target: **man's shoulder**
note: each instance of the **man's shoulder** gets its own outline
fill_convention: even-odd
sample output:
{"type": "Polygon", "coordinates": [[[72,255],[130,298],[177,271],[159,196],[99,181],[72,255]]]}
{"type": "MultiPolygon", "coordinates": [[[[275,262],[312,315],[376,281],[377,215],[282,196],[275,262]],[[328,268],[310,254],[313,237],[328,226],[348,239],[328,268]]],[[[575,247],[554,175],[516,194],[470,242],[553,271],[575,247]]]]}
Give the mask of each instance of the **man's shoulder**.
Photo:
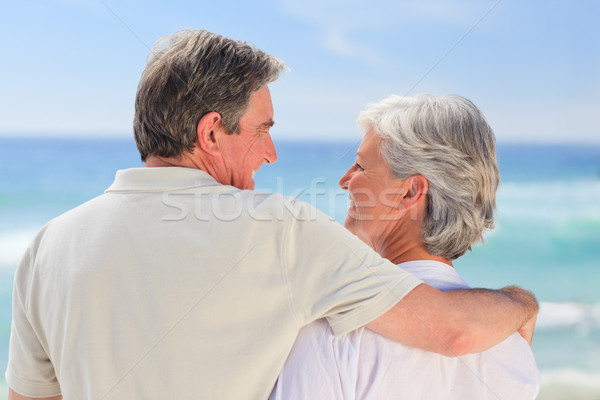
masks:
{"type": "Polygon", "coordinates": [[[242,190],[238,192],[244,200],[247,208],[250,213],[255,212],[261,214],[269,214],[281,220],[291,219],[297,221],[334,221],[334,220],[310,204],[291,196],[287,196],[277,193],[265,193],[257,191],[246,190],[242,190]]]}
{"type": "Polygon", "coordinates": [[[91,214],[96,215],[99,210],[105,207],[106,194],[100,194],[66,211],[51,219],[47,224],[47,226],[51,226],[70,223],[73,222],[78,222],[80,218],[82,218],[91,214]]]}

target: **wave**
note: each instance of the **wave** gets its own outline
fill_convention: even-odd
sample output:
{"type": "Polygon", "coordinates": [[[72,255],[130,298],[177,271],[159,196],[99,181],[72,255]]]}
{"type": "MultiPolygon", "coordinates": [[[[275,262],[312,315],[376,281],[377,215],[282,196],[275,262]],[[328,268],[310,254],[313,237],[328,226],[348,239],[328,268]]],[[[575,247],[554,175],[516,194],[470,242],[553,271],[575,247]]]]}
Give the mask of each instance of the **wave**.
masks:
{"type": "Polygon", "coordinates": [[[37,232],[36,230],[26,230],[25,229],[12,232],[0,233],[0,270],[14,270],[18,265],[26,249],[35,236],[37,232]]]}
{"type": "Polygon", "coordinates": [[[574,218],[579,219],[600,221],[600,204],[598,200],[600,196],[600,180],[576,180],[572,181],[548,182],[524,182],[520,183],[512,182],[502,183],[499,189],[497,198],[498,204],[498,217],[519,218],[525,218],[525,220],[570,220],[574,218]]]}
{"type": "Polygon", "coordinates": [[[561,400],[565,399],[574,400],[585,400],[600,399],[600,371],[585,371],[573,369],[557,369],[545,370],[541,369],[541,388],[537,400],[561,400]]]}
{"type": "Polygon", "coordinates": [[[536,329],[569,328],[585,326],[590,328],[595,327],[600,327],[600,304],[589,304],[574,302],[564,302],[560,303],[550,302],[541,302],[536,325],[536,329]]]}

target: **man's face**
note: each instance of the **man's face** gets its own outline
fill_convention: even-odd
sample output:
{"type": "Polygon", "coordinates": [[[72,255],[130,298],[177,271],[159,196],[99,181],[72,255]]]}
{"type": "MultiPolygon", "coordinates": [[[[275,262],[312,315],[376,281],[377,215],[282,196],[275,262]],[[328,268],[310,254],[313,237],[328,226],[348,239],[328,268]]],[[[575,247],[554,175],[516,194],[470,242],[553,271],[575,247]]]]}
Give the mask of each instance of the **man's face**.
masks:
{"type": "Polygon", "coordinates": [[[269,130],[274,123],[273,118],[274,113],[269,88],[265,86],[252,95],[249,106],[245,114],[241,117],[239,127],[239,134],[227,135],[222,135],[219,144],[229,182],[221,182],[242,189],[254,189],[255,184],[253,178],[264,162],[273,164],[277,159],[276,151],[270,135],[269,130]]]}

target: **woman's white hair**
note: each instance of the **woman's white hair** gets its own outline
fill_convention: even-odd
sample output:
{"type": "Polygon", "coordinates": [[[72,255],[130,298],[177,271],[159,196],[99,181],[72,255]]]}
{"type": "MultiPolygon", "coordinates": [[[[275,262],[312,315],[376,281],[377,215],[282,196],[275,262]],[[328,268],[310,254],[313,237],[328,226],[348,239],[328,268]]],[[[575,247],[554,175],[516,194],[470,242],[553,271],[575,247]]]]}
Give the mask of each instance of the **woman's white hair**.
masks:
{"type": "Polygon", "coordinates": [[[357,123],[364,133],[372,131],[382,139],[379,150],[382,158],[388,165],[394,178],[404,179],[416,174],[422,174],[429,182],[426,211],[423,221],[423,243],[429,253],[452,260],[462,256],[474,244],[483,240],[483,233],[494,226],[495,197],[499,181],[499,173],[497,165],[494,134],[480,110],[468,99],[455,95],[434,96],[422,94],[412,97],[391,96],[375,104],[370,104],[359,115],[357,123]]]}

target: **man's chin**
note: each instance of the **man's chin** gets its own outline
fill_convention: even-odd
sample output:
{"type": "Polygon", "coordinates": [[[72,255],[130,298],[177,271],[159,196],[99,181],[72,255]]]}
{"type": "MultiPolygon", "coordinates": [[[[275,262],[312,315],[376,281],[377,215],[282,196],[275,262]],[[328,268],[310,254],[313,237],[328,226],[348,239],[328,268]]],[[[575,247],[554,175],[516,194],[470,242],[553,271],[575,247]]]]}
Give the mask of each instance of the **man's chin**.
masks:
{"type": "Polygon", "coordinates": [[[352,233],[356,235],[355,231],[356,225],[356,220],[349,215],[348,215],[345,220],[344,225],[345,228],[352,233]]]}

